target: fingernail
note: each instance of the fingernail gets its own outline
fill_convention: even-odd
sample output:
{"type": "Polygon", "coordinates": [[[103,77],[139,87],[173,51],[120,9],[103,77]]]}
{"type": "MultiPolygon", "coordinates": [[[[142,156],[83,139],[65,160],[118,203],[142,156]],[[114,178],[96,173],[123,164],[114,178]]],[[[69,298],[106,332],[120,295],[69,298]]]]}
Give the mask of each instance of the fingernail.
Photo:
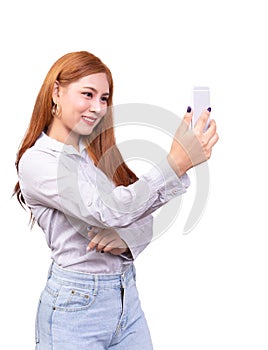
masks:
{"type": "Polygon", "coordinates": [[[87,252],[90,251],[90,247],[88,245],[86,249],[87,252]]]}
{"type": "Polygon", "coordinates": [[[210,113],[211,111],[211,107],[208,107],[207,109],[210,113]]]}
{"type": "Polygon", "coordinates": [[[191,107],[189,105],[187,108],[187,113],[190,113],[191,111],[191,107]]]}

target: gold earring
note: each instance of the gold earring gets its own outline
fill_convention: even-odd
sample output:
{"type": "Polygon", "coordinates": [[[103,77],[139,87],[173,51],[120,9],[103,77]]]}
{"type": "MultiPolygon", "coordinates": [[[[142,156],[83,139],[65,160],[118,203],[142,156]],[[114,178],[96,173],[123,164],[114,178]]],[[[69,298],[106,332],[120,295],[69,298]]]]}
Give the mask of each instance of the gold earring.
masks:
{"type": "Polygon", "coordinates": [[[55,117],[57,108],[57,104],[54,104],[52,107],[51,113],[53,117],[55,117]]]}
{"type": "Polygon", "coordinates": [[[60,113],[60,109],[59,105],[55,103],[52,107],[51,113],[53,117],[59,117],[60,113]]]}

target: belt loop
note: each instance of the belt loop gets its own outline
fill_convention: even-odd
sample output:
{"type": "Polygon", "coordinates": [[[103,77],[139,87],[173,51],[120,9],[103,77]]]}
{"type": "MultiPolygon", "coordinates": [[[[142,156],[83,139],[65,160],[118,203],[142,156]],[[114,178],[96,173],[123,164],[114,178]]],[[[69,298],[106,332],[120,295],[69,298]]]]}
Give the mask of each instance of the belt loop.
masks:
{"type": "Polygon", "coordinates": [[[98,291],[98,275],[94,275],[94,288],[93,295],[96,296],[98,291]]]}

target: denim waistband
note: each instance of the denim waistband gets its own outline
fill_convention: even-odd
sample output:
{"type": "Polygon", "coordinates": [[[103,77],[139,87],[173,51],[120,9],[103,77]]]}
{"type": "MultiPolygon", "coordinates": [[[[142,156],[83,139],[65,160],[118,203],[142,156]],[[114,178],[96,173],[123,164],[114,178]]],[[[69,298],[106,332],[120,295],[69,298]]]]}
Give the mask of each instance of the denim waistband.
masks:
{"type": "Polygon", "coordinates": [[[135,268],[132,263],[125,272],[121,274],[93,274],[74,271],[62,268],[52,261],[49,271],[48,278],[52,277],[52,278],[56,279],[58,283],[66,285],[81,285],[85,286],[89,288],[94,288],[95,290],[105,288],[112,288],[121,287],[125,288],[128,283],[135,278],[135,268]]]}

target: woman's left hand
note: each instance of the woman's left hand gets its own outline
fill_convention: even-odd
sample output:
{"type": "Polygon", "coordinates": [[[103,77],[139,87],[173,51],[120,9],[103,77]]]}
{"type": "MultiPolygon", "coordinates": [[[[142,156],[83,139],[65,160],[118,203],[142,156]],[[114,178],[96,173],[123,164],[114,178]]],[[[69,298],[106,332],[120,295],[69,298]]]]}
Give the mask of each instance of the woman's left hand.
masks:
{"type": "Polygon", "coordinates": [[[97,252],[102,252],[106,253],[108,252],[114,255],[119,255],[124,253],[127,252],[128,248],[127,244],[122,240],[116,231],[112,228],[106,229],[92,228],[88,233],[88,235],[91,240],[91,241],[88,245],[87,250],[93,250],[95,247],[97,252]]]}

